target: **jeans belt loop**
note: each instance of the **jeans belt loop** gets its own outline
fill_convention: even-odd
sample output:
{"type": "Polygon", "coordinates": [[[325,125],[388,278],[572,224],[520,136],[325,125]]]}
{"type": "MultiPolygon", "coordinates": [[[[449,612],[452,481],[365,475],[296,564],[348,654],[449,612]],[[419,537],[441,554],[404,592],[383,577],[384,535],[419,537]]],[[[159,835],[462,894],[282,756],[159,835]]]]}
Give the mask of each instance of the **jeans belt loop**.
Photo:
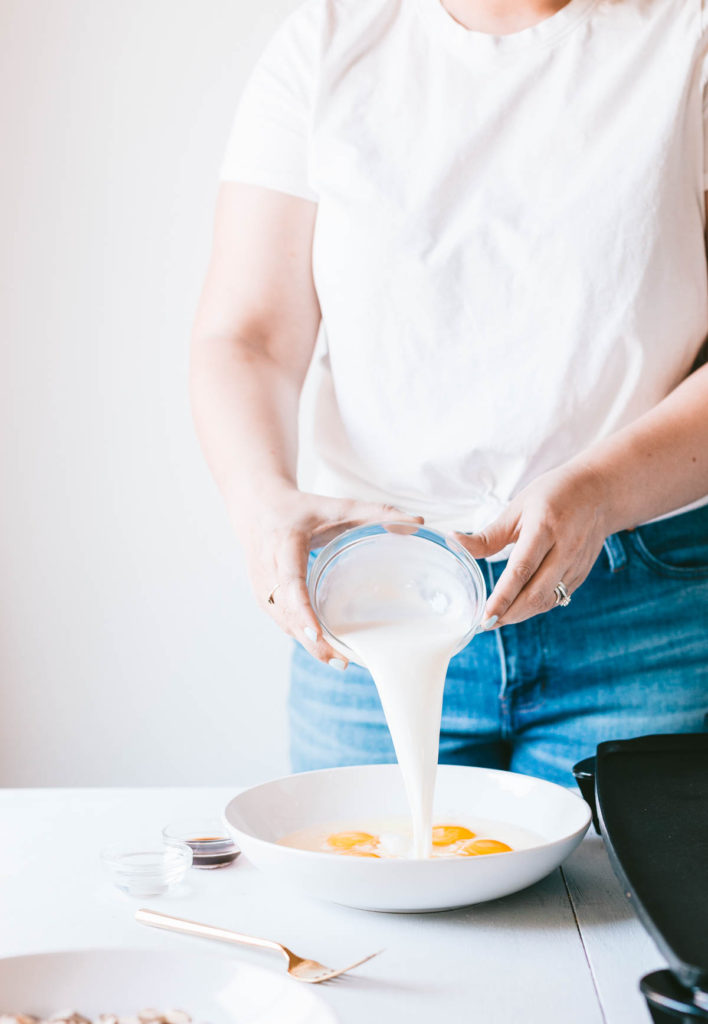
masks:
{"type": "Polygon", "coordinates": [[[604,549],[606,553],[610,569],[614,573],[620,571],[626,567],[628,559],[625,544],[621,533],[615,533],[606,538],[604,542],[604,549]]]}

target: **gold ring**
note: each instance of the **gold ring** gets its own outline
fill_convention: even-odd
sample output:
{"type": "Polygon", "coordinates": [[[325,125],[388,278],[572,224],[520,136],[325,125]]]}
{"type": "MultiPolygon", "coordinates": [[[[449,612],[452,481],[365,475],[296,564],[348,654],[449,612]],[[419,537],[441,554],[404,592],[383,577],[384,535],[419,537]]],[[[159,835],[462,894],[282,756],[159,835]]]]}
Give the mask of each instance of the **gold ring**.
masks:
{"type": "Polygon", "coordinates": [[[554,589],[555,603],[555,607],[567,607],[571,602],[571,598],[563,581],[561,579],[554,589]]]}
{"type": "Polygon", "coordinates": [[[267,604],[271,605],[275,605],[275,594],[281,585],[281,583],[277,583],[270,592],[267,598],[267,604]]]}

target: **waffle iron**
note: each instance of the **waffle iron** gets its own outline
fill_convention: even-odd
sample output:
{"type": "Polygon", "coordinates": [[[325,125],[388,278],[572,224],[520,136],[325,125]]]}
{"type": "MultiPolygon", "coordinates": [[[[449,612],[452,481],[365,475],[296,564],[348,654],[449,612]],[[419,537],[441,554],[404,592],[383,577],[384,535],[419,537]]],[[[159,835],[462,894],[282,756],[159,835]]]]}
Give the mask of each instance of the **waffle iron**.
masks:
{"type": "Polygon", "coordinates": [[[583,796],[591,806],[596,830],[603,836],[612,866],[637,914],[670,966],[647,975],[639,982],[655,1024],[697,1024],[708,1021],[708,733],[652,736],[601,743],[595,756],[576,764],[574,774],[583,796]]]}

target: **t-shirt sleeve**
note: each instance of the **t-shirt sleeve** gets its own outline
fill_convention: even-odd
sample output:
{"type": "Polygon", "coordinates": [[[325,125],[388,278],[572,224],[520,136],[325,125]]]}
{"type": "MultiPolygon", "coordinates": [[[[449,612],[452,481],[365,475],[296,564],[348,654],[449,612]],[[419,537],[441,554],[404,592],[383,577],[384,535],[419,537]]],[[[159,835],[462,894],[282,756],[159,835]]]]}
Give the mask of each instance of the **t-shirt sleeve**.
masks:
{"type": "Polygon", "coordinates": [[[310,132],[318,65],[318,48],[317,3],[309,0],[292,13],[273,36],[251,74],[237,108],[219,175],[221,181],[234,181],[266,187],[317,202],[318,196],[310,178],[310,132]]]}

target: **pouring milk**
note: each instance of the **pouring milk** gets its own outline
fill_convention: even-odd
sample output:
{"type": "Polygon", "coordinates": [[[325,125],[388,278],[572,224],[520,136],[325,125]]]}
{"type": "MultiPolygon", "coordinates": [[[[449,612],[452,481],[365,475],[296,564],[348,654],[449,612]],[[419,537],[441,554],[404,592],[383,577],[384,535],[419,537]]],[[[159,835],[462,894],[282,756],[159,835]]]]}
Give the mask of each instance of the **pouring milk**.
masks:
{"type": "Polygon", "coordinates": [[[472,625],[475,610],[469,594],[468,572],[448,550],[433,543],[423,543],[409,535],[392,534],[376,538],[376,543],[345,554],[324,589],[320,602],[329,631],[353,652],[356,660],[371,672],[380,697],[403,778],[413,824],[413,856],[421,858],[431,856],[432,819],[444,683],[450,658],[459,650],[472,625]]]}

